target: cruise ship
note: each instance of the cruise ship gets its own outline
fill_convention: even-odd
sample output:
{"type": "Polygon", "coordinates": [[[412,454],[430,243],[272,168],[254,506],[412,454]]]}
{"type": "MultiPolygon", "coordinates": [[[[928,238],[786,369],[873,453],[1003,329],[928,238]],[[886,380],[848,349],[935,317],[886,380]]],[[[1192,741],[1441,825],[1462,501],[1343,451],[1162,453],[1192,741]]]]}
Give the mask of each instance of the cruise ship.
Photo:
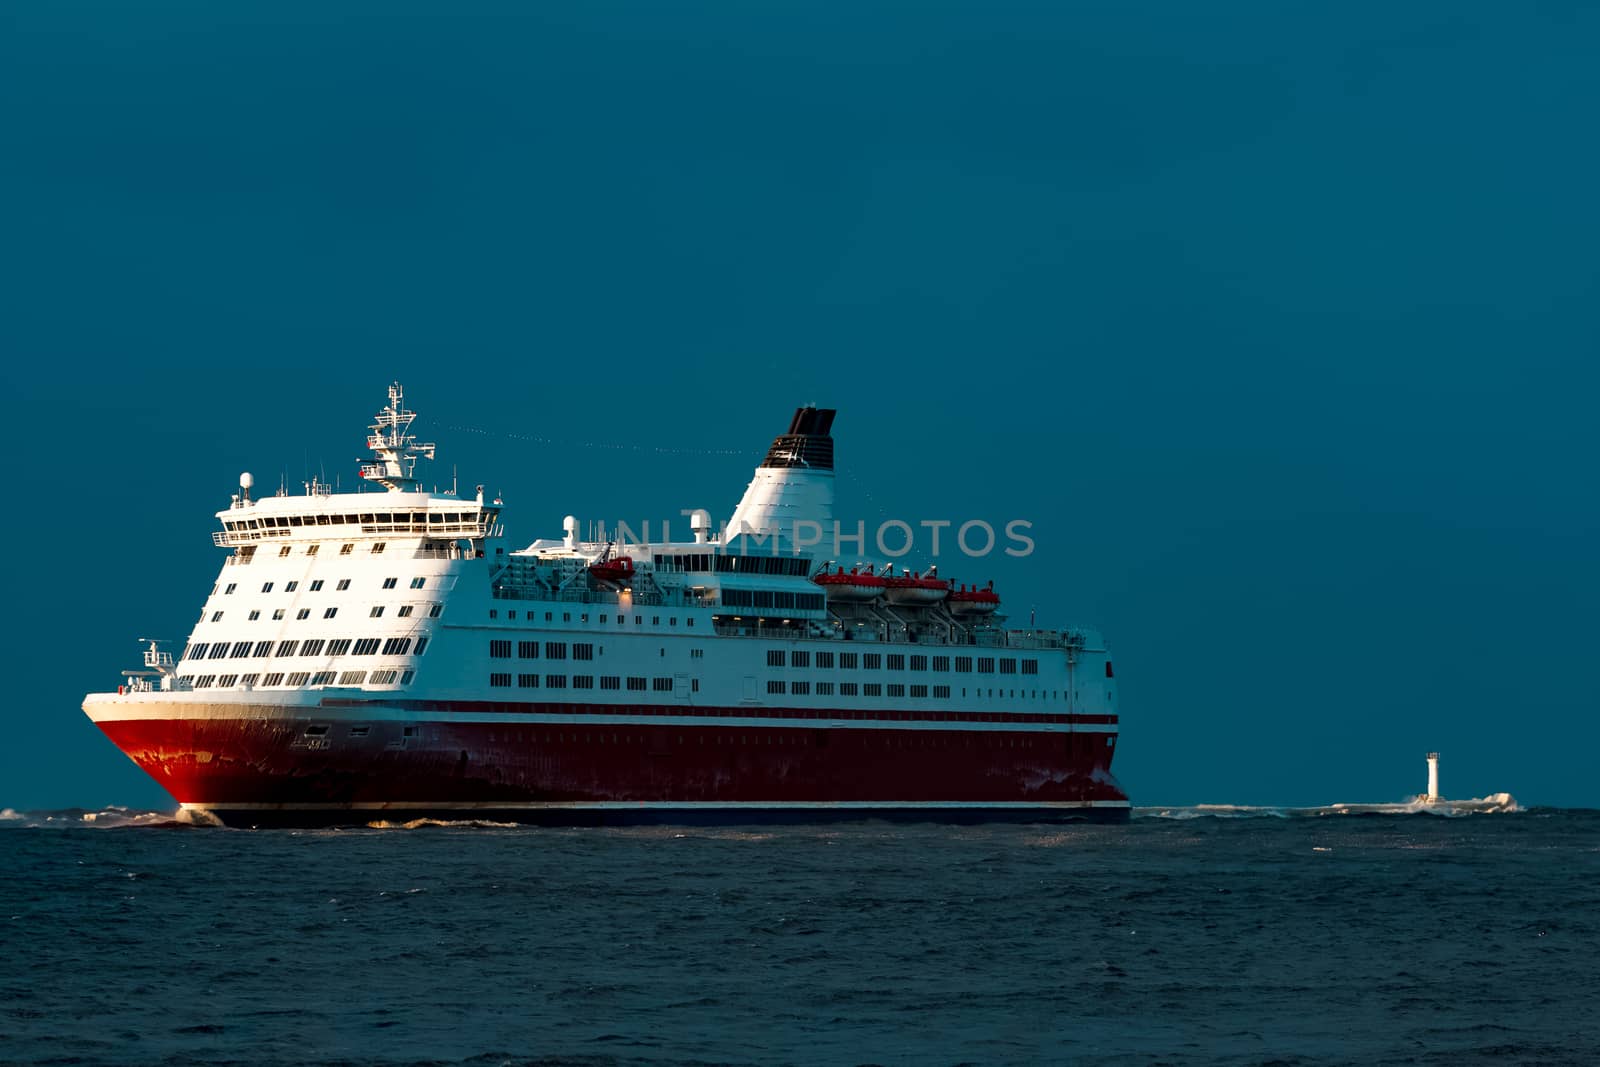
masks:
{"type": "Polygon", "coordinates": [[[1126,820],[1130,802],[1110,770],[1119,729],[1112,659],[1093,629],[1009,627],[994,587],[866,557],[839,560],[811,531],[834,530],[834,410],[802,406],[772,444],[730,519],[715,527],[707,511],[692,512],[688,540],[652,542],[624,528],[582,539],[577,519],[566,517],[561,537],[508,547],[499,498],[424,490],[416,465],[436,452],[412,432],[415,417],[397,382],[370,427],[358,491],[338,492],[315,480],[301,492],[257,496],[246,473],[211,538],[226,558],[181,653],[144,639],[143,661],[112,691],[87,695],[82,708],[92,721],[195,820],[245,826],[346,825],[430,819],[572,824],[813,821],[851,817],[965,821],[1126,820]]]}

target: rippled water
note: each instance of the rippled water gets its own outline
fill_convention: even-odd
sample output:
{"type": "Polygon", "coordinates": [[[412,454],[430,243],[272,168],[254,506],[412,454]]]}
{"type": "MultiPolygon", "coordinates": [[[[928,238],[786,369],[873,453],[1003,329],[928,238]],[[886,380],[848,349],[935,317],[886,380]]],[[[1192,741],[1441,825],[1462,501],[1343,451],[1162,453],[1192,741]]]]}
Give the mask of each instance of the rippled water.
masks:
{"type": "Polygon", "coordinates": [[[874,823],[764,830],[568,830],[448,826],[308,832],[175,828],[163,813],[4,813],[0,831],[0,1062],[125,1064],[882,1063],[1600,1063],[1600,813],[1559,811],[1459,815],[1172,809],[1142,812],[1127,826],[955,828],[874,823]]]}

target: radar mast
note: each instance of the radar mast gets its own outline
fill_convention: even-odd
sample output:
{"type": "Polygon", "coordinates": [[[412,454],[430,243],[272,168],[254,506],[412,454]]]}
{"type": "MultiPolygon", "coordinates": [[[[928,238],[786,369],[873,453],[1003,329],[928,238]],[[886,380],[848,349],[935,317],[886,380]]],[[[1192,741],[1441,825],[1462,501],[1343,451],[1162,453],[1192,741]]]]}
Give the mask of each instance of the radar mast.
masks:
{"type": "Polygon", "coordinates": [[[362,478],[384,486],[388,491],[417,491],[419,481],[413,476],[417,458],[434,459],[436,445],[432,443],[419,443],[409,430],[417,414],[404,408],[402,387],[399,382],[393,382],[388,389],[389,402],[375,417],[367,443],[376,456],[376,462],[361,464],[360,473],[362,478]]]}

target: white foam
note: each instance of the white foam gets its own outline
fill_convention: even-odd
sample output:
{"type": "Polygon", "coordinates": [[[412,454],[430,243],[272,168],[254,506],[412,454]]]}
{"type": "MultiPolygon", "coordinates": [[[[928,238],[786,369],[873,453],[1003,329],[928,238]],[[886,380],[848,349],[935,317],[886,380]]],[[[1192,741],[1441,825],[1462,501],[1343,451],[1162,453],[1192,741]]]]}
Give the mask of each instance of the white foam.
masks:
{"type": "Polygon", "coordinates": [[[1387,815],[1420,814],[1450,817],[1477,814],[1513,813],[1522,810],[1510,793],[1494,793],[1480,798],[1428,801],[1419,795],[1397,803],[1344,803],[1307,807],[1288,807],[1212,804],[1166,807],[1135,807],[1132,814],[1136,818],[1159,818],[1180,820],[1203,818],[1291,818],[1348,815],[1387,815]]]}

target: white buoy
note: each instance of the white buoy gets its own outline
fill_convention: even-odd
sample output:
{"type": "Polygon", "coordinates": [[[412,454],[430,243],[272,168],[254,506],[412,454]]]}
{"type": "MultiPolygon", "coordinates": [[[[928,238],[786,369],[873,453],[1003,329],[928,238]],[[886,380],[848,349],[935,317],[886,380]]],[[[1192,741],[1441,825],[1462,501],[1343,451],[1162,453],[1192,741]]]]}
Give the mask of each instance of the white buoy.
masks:
{"type": "Polygon", "coordinates": [[[1436,803],[1442,799],[1439,793],[1439,754],[1435,752],[1429,752],[1426,757],[1428,766],[1428,784],[1427,793],[1423,799],[1428,803],[1436,803]]]}

